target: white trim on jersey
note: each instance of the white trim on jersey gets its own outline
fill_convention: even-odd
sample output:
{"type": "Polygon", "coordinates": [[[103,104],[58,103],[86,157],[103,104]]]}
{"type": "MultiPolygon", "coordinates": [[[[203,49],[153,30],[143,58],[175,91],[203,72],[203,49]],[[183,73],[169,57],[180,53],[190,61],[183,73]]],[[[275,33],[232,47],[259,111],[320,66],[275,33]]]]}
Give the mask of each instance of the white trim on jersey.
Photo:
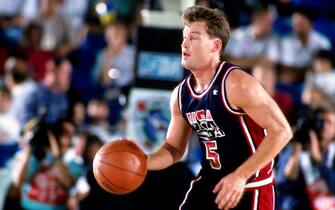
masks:
{"type": "Polygon", "coordinates": [[[274,186],[272,186],[272,190],[273,200],[273,210],[275,210],[275,206],[276,200],[275,193],[274,186]]]}
{"type": "Polygon", "coordinates": [[[186,194],[184,199],[180,206],[179,205],[179,210],[182,210],[182,206],[185,204],[189,194],[191,191],[193,187],[193,184],[201,179],[201,176],[200,176],[196,179],[191,181],[193,182],[190,183],[190,187],[186,194]]]}
{"type": "Polygon", "coordinates": [[[182,114],[182,101],[181,96],[182,98],[181,94],[183,86],[186,80],[184,79],[181,83],[178,88],[178,102],[180,111],[182,114]]]}
{"type": "Polygon", "coordinates": [[[260,187],[273,183],[274,176],[272,172],[271,176],[263,180],[259,181],[251,182],[246,184],[246,188],[255,188],[260,187]]]}
{"type": "Polygon", "coordinates": [[[253,200],[253,206],[252,210],[258,210],[259,196],[259,190],[255,190],[253,200]]]}
{"type": "Polygon", "coordinates": [[[230,113],[238,115],[243,115],[246,113],[238,111],[232,109],[229,104],[227,98],[225,88],[225,82],[227,75],[228,77],[229,72],[230,72],[234,69],[238,69],[238,67],[237,66],[233,66],[228,69],[223,77],[223,78],[221,82],[221,93],[223,101],[223,103],[225,107],[230,113]]]}
{"type": "Polygon", "coordinates": [[[203,97],[211,88],[213,84],[218,76],[223,66],[223,65],[227,62],[223,61],[220,66],[218,71],[217,71],[215,76],[212,80],[209,85],[206,89],[205,91],[200,94],[198,94],[194,93],[190,83],[190,79],[191,77],[188,78],[186,82],[191,94],[191,96],[197,99],[199,99],[203,97]]]}

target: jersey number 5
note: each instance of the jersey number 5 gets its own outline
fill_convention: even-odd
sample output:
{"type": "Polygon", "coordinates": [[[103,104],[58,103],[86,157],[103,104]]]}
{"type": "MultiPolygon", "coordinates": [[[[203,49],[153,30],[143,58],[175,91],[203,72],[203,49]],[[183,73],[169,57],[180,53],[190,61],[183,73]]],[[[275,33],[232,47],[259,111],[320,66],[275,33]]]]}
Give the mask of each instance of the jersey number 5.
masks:
{"type": "Polygon", "coordinates": [[[221,168],[220,156],[219,155],[216,151],[217,149],[217,142],[215,141],[204,141],[204,142],[206,149],[206,157],[210,162],[211,167],[216,170],[220,170],[221,168]]]}

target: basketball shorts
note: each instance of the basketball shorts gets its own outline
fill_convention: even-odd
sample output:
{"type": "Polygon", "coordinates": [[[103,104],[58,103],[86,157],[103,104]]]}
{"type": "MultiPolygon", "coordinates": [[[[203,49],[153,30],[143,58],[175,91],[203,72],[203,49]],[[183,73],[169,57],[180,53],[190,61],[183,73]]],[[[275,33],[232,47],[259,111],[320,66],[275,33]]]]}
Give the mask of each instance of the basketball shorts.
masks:
{"type": "MultiPolygon", "coordinates": [[[[179,210],[219,210],[217,205],[215,202],[216,195],[212,191],[217,183],[211,182],[210,180],[203,178],[200,176],[191,182],[189,190],[187,191],[184,199],[182,203],[179,207],[179,210]]],[[[269,185],[263,186],[259,188],[244,192],[244,193],[239,203],[233,210],[275,210],[275,192],[274,185],[270,184],[269,185]]]]}

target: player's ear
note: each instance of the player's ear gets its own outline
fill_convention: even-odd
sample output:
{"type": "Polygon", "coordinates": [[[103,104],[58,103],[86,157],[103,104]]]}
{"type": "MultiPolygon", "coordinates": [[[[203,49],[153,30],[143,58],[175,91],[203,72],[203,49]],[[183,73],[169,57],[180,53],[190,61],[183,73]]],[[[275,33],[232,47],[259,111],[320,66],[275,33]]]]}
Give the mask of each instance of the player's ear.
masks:
{"type": "Polygon", "coordinates": [[[222,45],[222,41],[221,40],[217,38],[218,39],[214,39],[212,47],[212,52],[218,52],[219,51],[220,52],[222,45]]]}

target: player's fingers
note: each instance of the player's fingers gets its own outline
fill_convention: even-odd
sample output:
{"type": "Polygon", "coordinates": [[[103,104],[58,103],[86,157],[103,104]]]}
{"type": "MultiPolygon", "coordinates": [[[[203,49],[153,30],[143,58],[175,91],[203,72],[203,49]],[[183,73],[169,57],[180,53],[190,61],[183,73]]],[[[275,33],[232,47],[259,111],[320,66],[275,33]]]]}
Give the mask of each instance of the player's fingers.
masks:
{"type": "Polygon", "coordinates": [[[217,204],[221,202],[219,201],[221,201],[223,197],[225,197],[228,192],[229,194],[229,191],[225,189],[222,182],[220,182],[219,189],[217,191],[217,196],[216,194],[215,203],[217,204]]]}
{"type": "Polygon", "coordinates": [[[215,203],[218,204],[219,204],[224,197],[226,197],[227,192],[228,193],[230,193],[225,190],[221,188],[218,192],[217,197],[216,195],[215,203]]]}
{"type": "Polygon", "coordinates": [[[227,203],[229,203],[232,196],[232,194],[230,193],[226,193],[217,204],[218,204],[218,208],[221,209],[228,209],[225,207],[228,207],[227,203]]]}
{"type": "Polygon", "coordinates": [[[214,193],[218,193],[221,188],[222,188],[223,183],[221,180],[215,187],[212,192],[214,193]]]}
{"type": "Polygon", "coordinates": [[[228,209],[236,207],[239,202],[241,198],[241,193],[237,192],[235,193],[233,193],[230,199],[227,201],[226,206],[223,207],[226,209],[228,209]]]}

